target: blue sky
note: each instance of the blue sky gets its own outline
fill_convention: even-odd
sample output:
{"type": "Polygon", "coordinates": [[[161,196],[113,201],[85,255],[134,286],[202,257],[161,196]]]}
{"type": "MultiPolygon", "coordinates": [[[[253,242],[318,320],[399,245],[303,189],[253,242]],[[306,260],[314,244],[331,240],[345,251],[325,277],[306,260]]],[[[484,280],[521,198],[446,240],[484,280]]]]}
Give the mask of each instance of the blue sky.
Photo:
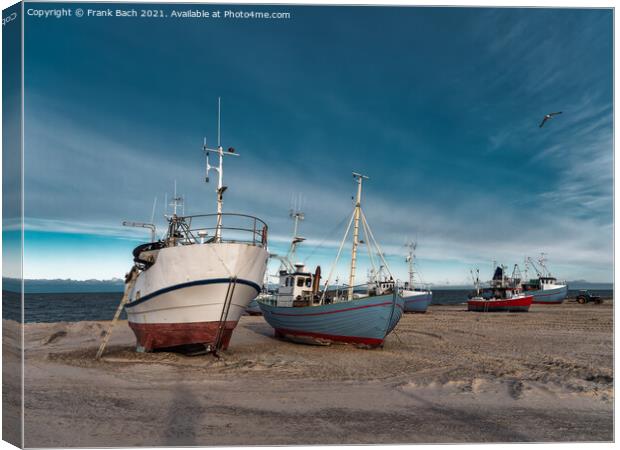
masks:
{"type": "MultiPolygon", "coordinates": [[[[235,147],[242,157],[226,161],[226,211],[258,215],[270,225],[271,251],[283,253],[293,227],[288,216],[292,195],[302,194],[306,218],[301,228],[308,241],[299,254],[309,265],[329,268],[344,226],[336,228],[350,212],[355,189],[350,171],[362,172],[372,177],[364,186],[364,210],[396,276],[405,278],[404,241],[418,239],[418,267],[426,282],[466,283],[470,267],[490,272],[492,259],[511,265],[543,251],[549,254],[549,266],[558,278],[612,281],[613,196],[612,10],[427,8],[263,7],[247,6],[242,9],[290,11],[291,20],[201,20],[93,18],[26,19],[25,60],[26,278],[109,278],[123,275],[131,265],[130,249],[148,235],[119,226],[123,219],[148,221],[155,195],[160,206],[176,179],[189,213],[215,211],[214,184],[204,185],[203,136],[215,144],[217,96],[223,99],[222,145],[235,147]],[[564,111],[542,128],[538,127],[544,113],[564,111]]],[[[163,10],[190,8],[174,5],[163,10]]]]}

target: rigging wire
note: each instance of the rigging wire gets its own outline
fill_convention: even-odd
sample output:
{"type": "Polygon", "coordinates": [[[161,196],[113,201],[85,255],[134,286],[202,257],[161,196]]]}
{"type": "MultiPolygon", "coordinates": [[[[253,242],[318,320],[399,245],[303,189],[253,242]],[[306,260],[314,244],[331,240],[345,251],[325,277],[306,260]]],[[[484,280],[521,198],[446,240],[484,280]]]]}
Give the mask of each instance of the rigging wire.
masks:
{"type": "Polygon", "coordinates": [[[362,219],[362,227],[366,244],[367,249],[371,266],[372,268],[373,278],[376,274],[376,267],[372,253],[372,244],[366,223],[362,219]]]}
{"type": "Polygon", "coordinates": [[[305,264],[309,258],[311,258],[320,248],[324,247],[324,245],[327,241],[336,231],[342,227],[349,216],[348,214],[343,217],[343,218],[336,226],[331,229],[329,233],[325,235],[324,239],[316,246],[314,248],[310,254],[304,258],[303,263],[305,264]]]}
{"type": "Polygon", "coordinates": [[[381,248],[377,242],[367,221],[364,213],[362,209],[360,208],[361,215],[363,223],[364,222],[365,222],[368,229],[373,242],[384,265],[390,276],[393,280],[393,276],[390,269],[388,264],[381,249],[381,248]]]}
{"type": "Polygon", "coordinates": [[[355,214],[355,209],[352,214],[345,232],[344,236],[342,240],[335,260],[331,268],[328,276],[326,280],[324,289],[321,298],[320,303],[323,304],[326,293],[334,271],[339,259],[345,242],[348,236],[355,214]]]}

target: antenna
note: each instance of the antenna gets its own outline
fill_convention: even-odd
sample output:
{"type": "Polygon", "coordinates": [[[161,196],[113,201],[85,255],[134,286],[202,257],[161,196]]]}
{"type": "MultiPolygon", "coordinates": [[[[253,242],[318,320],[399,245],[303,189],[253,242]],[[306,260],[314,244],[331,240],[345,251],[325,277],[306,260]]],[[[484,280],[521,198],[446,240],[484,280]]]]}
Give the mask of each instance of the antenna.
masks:
{"type": "Polygon", "coordinates": [[[178,181],[174,180],[174,195],[170,204],[173,208],[173,216],[177,216],[177,209],[180,205],[183,209],[182,210],[182,215],[184,215],[184,201],[182,196],[177,196],[177,182],[178,181]]]}
{"type": "Polygon", "coordinates": [[[209,183],[209,171],[214,169],[218,174],[218,182],[216,190],[217,200],[217,220],[215,236],[214,238],[215,242],[221,242],[222,215],[223,199],[223,194],[227,188],[227,187],[223,185],[223,155],[235,156],[239,156],[239,154],[235,152],[234,148],[230,147],[227,152],[224,152],[221,143],[221,98],[218,96],[218,113],[217,117],[218,125],[217,149],[212,149],[207,146],[207,141],[205,136],[203,143],[203,150],[206,154],[206,172],[205,181],[209,183]],[[211,153],[217,154],[219,163],[218,166],[210,166],[209,155],[211,153]]]}
{"type": "Polygon", "coordinates": [[[153,204],[151,218],[150,223],[154,223],[154,219],[156,208],[157,200],[157,196],[155,196],[153,204]]]}

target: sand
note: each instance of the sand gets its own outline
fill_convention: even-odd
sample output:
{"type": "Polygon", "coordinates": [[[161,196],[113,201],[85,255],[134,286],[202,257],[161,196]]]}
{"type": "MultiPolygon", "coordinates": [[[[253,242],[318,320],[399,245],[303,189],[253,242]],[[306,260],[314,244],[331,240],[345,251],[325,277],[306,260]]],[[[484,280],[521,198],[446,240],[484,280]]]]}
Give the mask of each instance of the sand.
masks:
{"type": "MultiPolygon", "coordinates": [[[[364,350],[339,344],[327,347],[302,345],[276,339],[262,317],[243,316],[229,348],[219,359],[212,356],[191,357],[170,353],[136,354],[133,335],[125,322],[118,323],[103,361],[93,361],[105,322],[26,324],[25,446],[29,447],[110,446],[408,443],[584,441],[613,441],[613,304],[608,301],[602,305],[533,305],[529,313],[466,313],[464,306],[431,306],[427,314],[406,314],[382,349],[364,350]]],[[[18,404],[19,397],[12,392],[5,401],[5,408],[18,404]]],[[[4,336],[11,333],[15,323],[4,322],[4,336]]],[[[15,358],[5,347],[4,360],[15,358]]]]}

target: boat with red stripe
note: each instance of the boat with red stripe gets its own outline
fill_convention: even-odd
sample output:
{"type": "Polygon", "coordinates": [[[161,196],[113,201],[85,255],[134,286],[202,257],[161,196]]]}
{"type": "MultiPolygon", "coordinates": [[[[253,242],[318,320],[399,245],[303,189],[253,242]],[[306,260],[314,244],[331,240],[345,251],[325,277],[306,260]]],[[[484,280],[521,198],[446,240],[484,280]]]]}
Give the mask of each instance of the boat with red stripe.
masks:
{"type": "Polygon", "coordinates": [[[506,272],[506,266],[498,266],[495,271],[493,278],[489,283],[489,287],[481,289],[479,280],[478,271],[474,280],[476,291],[469,299],[467,303],[468,311],[483,312],[528,312],[534,297],[530,295],[523,294],[519,285],[519,279],[513,276],[508,278],[505,274],[506,272]]]}
{"type": "Polygon", "coordinates": [[[318,266],[313,273],[307,271],[304,264],[292,262],[297,244],[304,240],[297,235],[297,223],[304,214],[297,212],[291,214],[295,221],[295,231],[288,257],[282,259],[278,292],[271,297],[257,300],[264,318],[274,329],[275,336],[303,343],[320,344],[343,343],[369,348],[382,346],[386,338],[399,322],[405,307],[401,292],[392,276],[361,209],[361,195],[363,175],[354,173],[357,184],[357,200],[335,260],[322,290],[320,290],[321,270],[318,266]],[[380,270],[372,270],[372,276],[368,283],[358,286],[354,285],[358,246],[361,242],[360,228],[370,253],[375,250],[382,263],[380,270]],[[353,243],[348,284],[330,283],[351,227],[353,230],[353,243]]]}

